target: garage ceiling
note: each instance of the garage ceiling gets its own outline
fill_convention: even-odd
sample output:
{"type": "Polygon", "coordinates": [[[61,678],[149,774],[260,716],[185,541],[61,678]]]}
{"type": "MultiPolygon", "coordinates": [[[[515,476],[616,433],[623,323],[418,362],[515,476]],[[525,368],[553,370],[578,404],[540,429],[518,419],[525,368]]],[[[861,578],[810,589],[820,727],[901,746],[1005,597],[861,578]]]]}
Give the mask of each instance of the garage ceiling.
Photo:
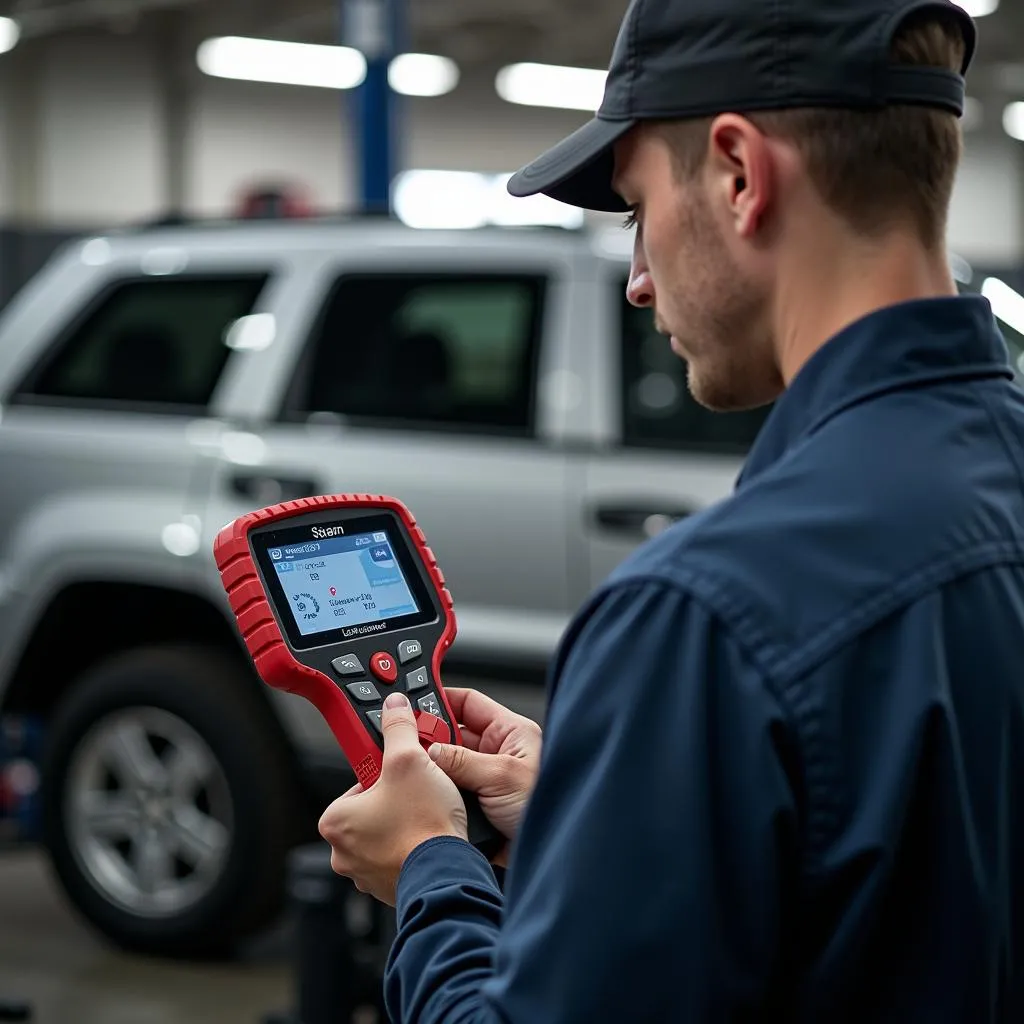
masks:
{"type": "MultiPolygon", "coordinates": [[[[494,68],[513,61],[524,60],[604,68],[628,0],[408,0],[411,49],[453,57],[465,70],[494,68]]],[[[26,40],[38,36],[86,30],[145,31],[173,19],[181,23],[194,42],[213,34],[243,34],[316,42],[336,41],[339,4],[333,0],[159,0],[0,0],[0,11],[20,18],[26,40]]],[[[995,115],[1008,100],[1024,99],[1024,1],[1003,0],[996,14],[980,19],[981,51],[970,76],[970,91],[995,115]]]]}

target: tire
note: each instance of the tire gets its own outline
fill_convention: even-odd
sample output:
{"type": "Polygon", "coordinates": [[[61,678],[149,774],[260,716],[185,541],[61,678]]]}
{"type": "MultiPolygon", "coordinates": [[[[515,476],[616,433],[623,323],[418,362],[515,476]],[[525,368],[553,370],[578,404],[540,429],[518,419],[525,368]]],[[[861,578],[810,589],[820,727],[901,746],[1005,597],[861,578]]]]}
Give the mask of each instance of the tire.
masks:
{"type": "Polygon", "coordinates": [[[214,648],[171,646],[130,651],[104,661],[75,683],[51,721],[43,770],[44,841],[60,884],[79,913],[114,944],[132,952],[171,957],[203,958],[230,955],[240,940],[269,925],[283,910],[286,854],[297,838],[298,775],[277,721],[243,666],[214,648]]]}

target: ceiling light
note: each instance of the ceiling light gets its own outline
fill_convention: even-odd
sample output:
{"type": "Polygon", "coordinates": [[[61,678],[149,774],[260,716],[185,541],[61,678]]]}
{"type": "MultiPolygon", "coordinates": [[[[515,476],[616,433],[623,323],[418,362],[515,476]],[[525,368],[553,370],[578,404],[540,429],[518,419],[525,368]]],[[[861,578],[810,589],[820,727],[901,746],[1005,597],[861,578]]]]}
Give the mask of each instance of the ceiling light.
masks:
{"type": "Polygon", "coordinates": [[[978,18],[990,15],[998,9],[999,5],[999,0],[955,0],[955,3],[966,11],[972,18],[978,18]]]}
{"type": "Polygon", "coordinates": [[[606,71],[530,63],[521,63],[504,67],[497,75],[495,85],[499,96],[509,103],[595,112],[602,103],[607,75],[606,71]]]}
{"type": "Polygon", "coordinates": [[[451,92],[459,82],[459,69],[455,62],[445,57],[428,54],[406,53],[394,58],[389,65],[388,76],[391,87],[398,93],[409,96],[426,97],[440,96],[451,92]]]}
{"type": "Polygon", "coordinates": [[[0,17],[0,53],[5,53],[13,49],[17,44],[20,38],[20,28],[17,22],[12,19],[4,17],[0,17]]]}
{"type": "Polygon", "coordinates": [[[549,226],[575,228],[583,225],[584,212],[543,196],[522,200],[509,196],[506,186],[511,175],[438,170],[410,170],[397,175],[393,191],[394,214],[407,226],[423,229],[474,229],[489,225],[502,226],[549,226]]]}
{"type": "Polygon", "coordinates": [[[393,192],[394,211],[401,221],[410,227],[426,229],[469,229],[486,225],[486,206],[487,186],[485,176],[476,173],[423,170],[402,172],[396,179],[393,192]]]}
{"type": "Polygon", "coordinates": [[[206,74],[217,77],[280,84],[309,86],[341,90],[356,88],[363,82],[366,72],[366,60],[360,52],[348,47],[290,42],[240,37],[219,37],[202,42],[197,51],[197,65],[206,74]]]}
{"type": "Polygon", "coordinates": [[[1024,141],[1024,102],[1016,102],[1008,105],[1004,112],[1003,121],[1004,129],[1009,136],[1020,141],[1024,141]]]}
{"type": "Polygon", "coordinates": [[[996,317],[1020,334],[1024,334],[1024,297],[1004,282],[997,278],[991,277],[986,279],[980,292],[990,303],[996,317]]]}
{"type": "Polygon", "coordinates": [[[536,195],[525,198],[518,198],[509,194],[507,187],[511,174],[492,177],[490,187],[488,217],[490,223],[501,226],[544,226],[574,229],[582,227],[585,221],[584,210],[560,202],[545,195],[536,195]]]}

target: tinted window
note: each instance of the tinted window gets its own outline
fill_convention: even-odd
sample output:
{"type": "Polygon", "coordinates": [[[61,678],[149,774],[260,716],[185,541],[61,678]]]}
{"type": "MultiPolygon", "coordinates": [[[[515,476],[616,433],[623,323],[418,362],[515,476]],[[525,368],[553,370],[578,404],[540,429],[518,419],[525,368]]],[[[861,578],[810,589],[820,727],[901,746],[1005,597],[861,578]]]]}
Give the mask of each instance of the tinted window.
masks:
{"type": "Polygon", "coordinates": [[[769,409],[733,414],[712,413],[696,403],[688,390],[685,364],[671,349],[667,338],[655,331],[652,311],[635,308],[622,298],[623,441],[626,445],[638,447],[670,448],[744,454],[748,451],[766,419],[769,409]]]}
{"type": "Polygon", "coordinates": [[[478,431],[528,431],[532,426],[534,379],[540,338],[544,279],[519,276],[404,276],[362,275],[341,278],[330,295],[288,404],[288,413],[302,415],[325,412],[382,423],[432,425],[478,431]]]}
{"type": "Polygon", "coordinates": [[[52,357],[21,387],[18,398],[80,402],[199,407],[207,405],[230,353],[224,338],[235,320],[252,312],[266,277],[228,277],[153,279],[120,283],[105,293],[55,349],[52,357]]]}

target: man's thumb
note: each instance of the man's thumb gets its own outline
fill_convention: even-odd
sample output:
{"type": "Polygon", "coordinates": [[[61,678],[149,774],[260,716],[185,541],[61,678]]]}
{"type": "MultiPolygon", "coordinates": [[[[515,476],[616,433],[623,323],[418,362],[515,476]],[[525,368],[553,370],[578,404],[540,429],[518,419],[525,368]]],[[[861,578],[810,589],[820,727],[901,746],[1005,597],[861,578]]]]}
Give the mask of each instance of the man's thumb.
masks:
{"type": "Polygon", "coordinates": [[[384,701],[381,725],[385,740],[385,753],[402,749],[418,749],[418,733],[414,713],[408,700],[404,694],[395,692],[384,701]]]}
{"type": "Polygon", "coordinates": [[[493,779],[494,759],[493,755],[485,755],[465,747],[448,744],[433,744],[428,751],[429,756],[459,787],[474,792],[478,792],[493,779]]]}

